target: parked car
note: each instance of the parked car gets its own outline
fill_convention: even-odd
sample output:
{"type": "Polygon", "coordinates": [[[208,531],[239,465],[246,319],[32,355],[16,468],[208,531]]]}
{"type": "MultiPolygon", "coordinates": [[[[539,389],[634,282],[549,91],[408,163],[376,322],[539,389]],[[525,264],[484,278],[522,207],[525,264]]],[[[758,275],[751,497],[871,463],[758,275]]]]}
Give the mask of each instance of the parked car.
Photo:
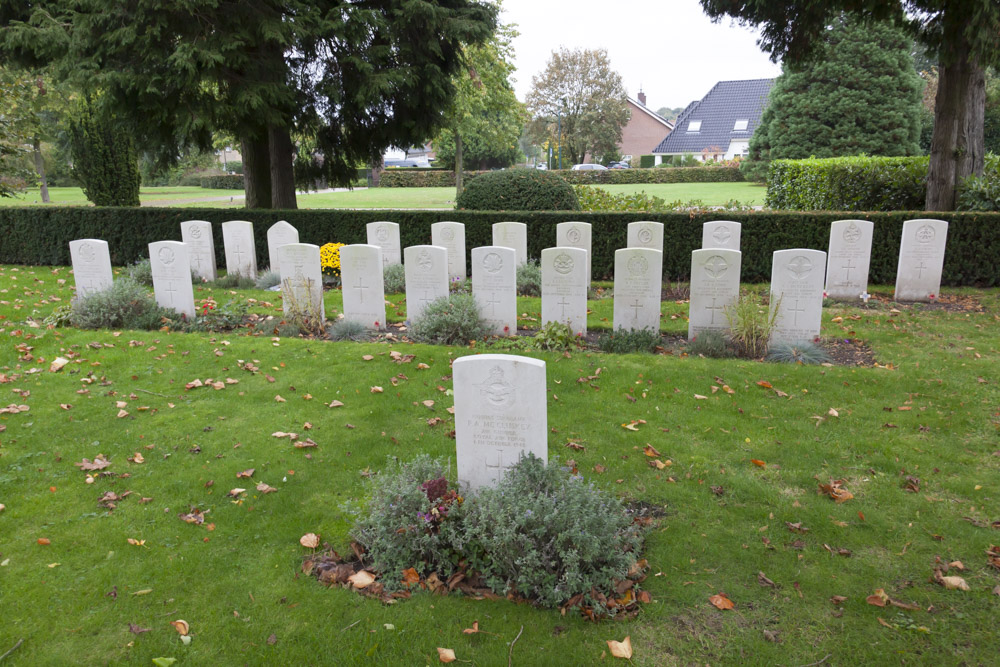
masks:
{"type": "Polygon", "coordinates": [[[598,164],[586,163],[581,164],[577,164],[572,166],[571,170],[577,171],[582,170],[590,170],[601,171],[608,169],[602,165],[598,164]]]}
{"type": "Polygon", "coordinates": [[[547,164],[543,162],[542,162],[535,164],[535,169],[542,170],[547,170],[547,164]]]}
{"type": "Polygon", "coordinates": [[[620,161],[618,162],[611,162],[609,165],[609,169],[630,169],[630,164],[626,162],[620,161]]]}

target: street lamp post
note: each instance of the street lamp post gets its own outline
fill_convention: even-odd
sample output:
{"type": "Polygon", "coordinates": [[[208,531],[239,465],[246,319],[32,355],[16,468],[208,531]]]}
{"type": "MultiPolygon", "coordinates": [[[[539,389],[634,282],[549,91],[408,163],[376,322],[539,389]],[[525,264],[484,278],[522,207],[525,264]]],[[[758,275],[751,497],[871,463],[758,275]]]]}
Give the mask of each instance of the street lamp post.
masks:
{"type": "Polygon", "coordinates": [[[558,145],[558,155],[559,169],[562,170],[561,147],[562,143],[561,136],[561,113],[566,105],[566,98],[560,98],[561,106],[557,113],[557,123],[558,145]]]}

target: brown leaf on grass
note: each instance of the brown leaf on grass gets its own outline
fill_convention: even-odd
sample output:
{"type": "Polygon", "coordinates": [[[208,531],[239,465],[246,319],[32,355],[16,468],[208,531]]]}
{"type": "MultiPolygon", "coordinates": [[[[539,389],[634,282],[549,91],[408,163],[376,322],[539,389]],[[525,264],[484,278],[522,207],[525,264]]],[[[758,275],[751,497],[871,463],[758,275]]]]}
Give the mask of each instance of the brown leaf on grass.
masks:
{"type": "Polygon", "coordinates": [[[914,611],[918,611],[923,609],[920,605],[914,604],[904,603],[900,601],[889,598],[889,602],[892,606],[903,609],[908,610],[914,611]]]}
{"type": "Polygon", "coordinates": [[[626,636],[624,640],[620,642],[613,640],[607,640],[607,644],[610,652],[613,657],[630,660],[633,654],[630,636],[626,636]]]}
{"type": "Polygon", "coordinates": [[[365,354],[367,355],[363,355],[362,359],[365,361],[370,361],[374,359],[374,356],[369,354],[365,354]]]}
{"type": "Polygon", "coordinates": [[[662,455],[651,445],[647,443],[643,449],[644,454],[648,457],[657,458],[662,455]]]}
{"type": "Polygon", "coordinates": [[[830,601],[835,605],[839,605],[846,601],[848,597],[837,595],[835,595],[830,598],[830,601]]]}
{"type": "Polygon", "coordinates": [[[236,476],[238,478],[249,478],[253,476],[255,469],[251,468],[237,473],[236,476]]]}
{"type": "Polygon", "coordinates": [[[866,598],[866,602],[870,605],[881,607],[885,607],[889,600],[889,596],[885,593],[884,589],[878,589],[871,595],[866,598]]]}
{"type": "Polygon", "coordinates": [[[138,635],[150,631],[150,629],[140,627],[139,625],[133,623],[129,623],[129,631],[133,634],[138,635]]]}
{"type": "Polygon", "coordinates": [[[736,605],[727,597],[725,593],[720,593],[710,597],[709,602],[719,610],[732,610],[736,605]]]}
{"type": "Polygon", "coordinates": [[[301,537],[299,541],[301,545],[305,547],[314,549],[318,547],[320,543],[320,539],[318,535],[314,533],[307,533],[301,537]]]}
{"type": "Polygon", "coordinates": [[[327,407],[330,408],[335,408],[345,406],[343,405],[345,404],[338,400],[334,400],[329,403],[327,407]]]}
{"type": "Polygon", "coordinates": [[[919,488],[920,482],[919,478],[912,476],[906,476],[904,483],[904,489],[909,492],[915,493],[919,492],[919,488]]]}
{"type": "Polygon", "coordinates": [[[655,459],[647,462],[650,466],[660,470],[662,470],[672,465],[672,460],[661,461],[660,459],[655,459]]]}
{"type": "Polygon", "coordinates": [[[432,408],[435,404],[435,401],[431,400],[427,400],[422,401],[423,405],[428,408],[432,408]]]}
{"type": "Polygon", "coordinates": [[[718,495],[716,496],[721,496],[725,494],[725,488],[720,485],[714,485],[710,487],[713,494],[718,495]]]}
{"type": "Polygon", "coordinates": [[[279,395],[275,395],[274,400],[277,402],[282,403],[286,402],[286,399],[285,399],[279,395]]]}
{"type": "Polygon", "coordinates": [[[762,571],[759,571],[757,575],[757,582],[762,586],[773,588],[778,588],[778,585],[767,577],[762,571]]]}
{"type": "Polygon", "coordinates": [[[773,387],[770,382],[762,380],[763,381],[758,381],[756,384],[761,387],[767,389],[772,389],[773,387]]]}
{"type": "Polygon", "coordinates": [[[290,432],[276,431],[271,434],[273,437],[281,439],[286,438],[293,440],[297,438],[299,434],[290,432]]]}
{"type": "Polygon", "coordinates": [[[188,523],[199,525],[204,523],[204,513],[196,508],[192,508],[192,511],[188,513],[182,513],[178,514],[179,518],[188,523]]]}
{"type": "Polygon", "coordinates": [[[1000,596],[1000,584],[999,584],[993,588],[992,593],[995,595],[1000,596]]]}
{"type": "Polygon", "coordinates": [[[766,641],[774,643],[780,643],[779,634],[777,631],[763,630],[763,635],[766,641]]]}
{"type": "Polygon", "coordinates": [[[170,623],[177,631],[180,635],[184,636],[188,635],[190,630],[189,625],[186,621],[179,619],[170,623]]]}
{"type": "Polygon", "coordinates": [[[947,589],[954,590],[970,591],[971,590],[964,578],[957,576],[948,576],[940,575],[940,571],[936,571],[935,581],[947,589]]]}
{"type": "Polygon", "coordinates": [[[793,523],[785,521],[786,525],[789,531],[802,534],[809,532],[809,528],[803,526],[802,522],[793,523]]]}
{"type": "Polygon", "coordinates": [[[579,444],[574,442],[569,442],[564,446],[574,450],[581,451],[581,450],[585,450],[585,446],[579,444]]]}
{"type": "Polygon", "coordinates": [[[263,482],[259,482],[255,489],[263,494],[267,494],[272,493],[277,491],[277,489],[263,482]]]}
{"type": "Polygon", "coordinates": [[[440,662],[445,663],[449,663],[453,662],[457,659],[455,653],[453,649],[447,648],[437,647],[437,650],[439,657],[440,662]]]}
{"type": "Polygon", "coordinates": [[[762,460],[755,459],[751,459],[750,462],[754,465],[761,468],[765,468],[766,467],[766,463],[762,460]]]}
{"type": "Polygon", "coordinates": [[[361,570],[348,578],[349,583],[351,583],[354,588],[360,590],[364,589],[375,583],[375,576],[371,573],[365,570],[361,570]]]}
{"type": "Polygon", "coordinates": [[[853,494],[843,487],[844,480],[831,480],[829,484],[819,483],[818,493],[829,497],[839,504],[847,501],[853,498],[853,494]]]}
{"type": "Polygon", "coordinates": [[[268,645],[272,645],[272,646],[277,643],[277,638],[276,634],[272,633],[267,639],[266,641],[268,645]]]}
{"type": "Polygon", "coordinates": [[[310,438],[306,438],[305,440],[299,441],[295,441],[293,445],[294,448],[302,449],[307,448],[314,448],[319,445],[310,438]]]}
{"type": "Polygon", "coordinates": [[[127,460],[132,463],[139,464],[144,464],[144,458],[141,453],[137,452],[130,457],[129,456],[127,460]]]}
{"type": "Polygon", "coordinates": [[[100,454],[92,461],[84,457],[81,462],[73,463],[82,471],[89,471],[102,470],[112,464],[104,456],[100,454]]]}
{"type": "Polygon", "coordinates": [[[986,552],[988,565],[996,569],[1000,570],[1000,546],[996,545],[990,545],[989,549],[986,552]]]}
{"type": "Polygon", "coordinates": [[[632,420],[627,424],[623,423],[621,426],[626,429],[632,431],[636,431],[640,430],[636,427],[639,425],[646,424],[646,420],[632,420]]]}
{"type": "Polygon", "coordinates": [[[59,371],[65,366],[69,363],[69,360],[63,357],[58,357],[52,361],[49,368],[49,372],[53,372],[54,373],[59,371]]]}
{"type": "Polygon", "coordinates": [[[593,467],[594,472],[599,473],[597,474],[602,474],[606,471],[606,467],[600,464],[598,464],[593,467]]]}
{"type": "Polygon", "coordinates": [[[402,583],[407,586],[419,583],[420,577],[418,573],[415,568],[412,567],[407,569],[403,570],[403,574],[402,583]]]}
{"type": "Polygon", "coordinates": [[[463,634],[475,634],[480,632],[479,627],[478,621],[474,621],[472,628],[463,629],[463,634]]]}
{"type": "Polygon", "coordinates": [[[372,386],[370,389],[370,393],[383,393],[384,391],[382,387],[380,386],[372,386]]]}
{"type": "Polygon", "coordinates": [[[881,617],[877,617],[878,622],[883,626],[888,628],[895,629],[897,626],[894,625],[889,623],[882,618],[881,617]]]}
{"type": "Polygon", "coordinates": [[[48,538],[38,538],[37,540],[37,544],[44,546],[50,545],[51,543],[50,539],[48,538]]]}

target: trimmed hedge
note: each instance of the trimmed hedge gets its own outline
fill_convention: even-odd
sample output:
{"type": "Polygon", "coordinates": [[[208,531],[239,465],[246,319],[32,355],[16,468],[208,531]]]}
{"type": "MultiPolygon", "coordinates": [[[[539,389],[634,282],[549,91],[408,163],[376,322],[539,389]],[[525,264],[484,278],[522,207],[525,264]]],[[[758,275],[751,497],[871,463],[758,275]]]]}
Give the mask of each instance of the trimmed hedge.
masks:
{"type": "Polygon", "coordinates": [[[221,189],[244,190],[244,176],[241,174],[224,174],[205,177],[200,179],[200,187],[210,189],[221,189]]]}
{"type": "MultiPolygon", "coordinates": [[[[456,187],[455,172],[448,170],[416,169],[387,169],[381,174],[380,187],[456,187]]],[[[482,173],[489,172],[464,172],[465,183],[468,184],[470,180],[482,173]]]]}
{"type": "Polygon", "coordinates": [[[508,209],[521,211],[560,210],[579,210],[580,204],[573,187],[562,178],[554,173],[529,168],[517,168],[485,174],[474,180],[457,196],[456,208],[470,210],[504,210],[508,209]]]}
{"type": "Polygon", "coordinates": [[[655,155],[648,154],[646,155],[641,155],[640,160],[639,167],[645,169],[654,167],[656,163],[655,160],[655,155]]]}
{"type": "Polygon", "coordinates": [[[738,167],[720,166],[704,167],[631,169],[610,169],[605,171],[591,170],[552,170],[573,185],[610,184],[644,184],[667,183],[712,182],[735,182],[744,180],[738,167]]]}
{"type": "MultiPolygon", "coordinates": [[[[365,223],[387,219],[400,224],[402,247],[429,243],[431,223],[450,220],[465,223],[467,254],[475,247],[492,244],[492,223],[513,220],[528,224],[528,256],[538,258],[542,249],[555,243],[555,223],[576,220],[592,223],[594,279],[613,277],[613,251],[626,246],[627,222],[646,220],[663,222],[666,242],[664,277],[685,280],[690,276],[690,252],[701,247],[702,223],[722,218],[742,222],[742,279],[747,282],[769,282],[773,250],[802,247],[827,250],[831,221],[848,218],[870,219],[875,223],[870,279],[873,284],[894,284],[903,221],[928,216],[924,211],[879,213],[803,212],[647,213],[412,211],[332,210],[231,210],[214,208],[0,207],[0,263],[47,265],[70,265],[69,241],[81,238],[101,238],[109,243],[112,261],[120,266],[148,256],[147,243],[162,240],[180,240],[180,221],[196,219],[213,222],[218,265],[225,267],[221,223],[236,218],[254,222],[259,267],[267,264],[266,229],[276,221],[285,219],[299,230],[301,242],[322,245],[328,242],[366,243],[365,223]]],[[[944,285],[1000,286],[1000,213],[950,212],[931,214],[950,223],[943,277],[944,285]]]]}
{"type": "Polygon", "coordinates": [[[902,210],[918,210],[924,206],[929,157],[878,157],[856,156],[838,158],[791,160],[776,160],[771,163],[767,178],[766,208],[796,210],[887,211],[902,210]]]}

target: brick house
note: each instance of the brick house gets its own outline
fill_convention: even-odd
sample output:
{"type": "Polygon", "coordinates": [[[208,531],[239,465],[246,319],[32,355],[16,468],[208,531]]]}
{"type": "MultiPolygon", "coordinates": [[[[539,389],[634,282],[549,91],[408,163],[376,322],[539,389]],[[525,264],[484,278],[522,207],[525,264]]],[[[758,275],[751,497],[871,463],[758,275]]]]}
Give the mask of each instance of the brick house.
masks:
{"type": "Polygon", "coordinates": [[[639,155],[648,154],[664,139],[665,133],[669,134],[675,126],[668,120],[660,116],[646,107],[646,94],[640,90],[637,101],[629,97],[627,101],[631,116],[629,122],[622,128],[622,139],[619,145],[619,151],[625,160],[635,167],[639,167],[639,155]]]}

